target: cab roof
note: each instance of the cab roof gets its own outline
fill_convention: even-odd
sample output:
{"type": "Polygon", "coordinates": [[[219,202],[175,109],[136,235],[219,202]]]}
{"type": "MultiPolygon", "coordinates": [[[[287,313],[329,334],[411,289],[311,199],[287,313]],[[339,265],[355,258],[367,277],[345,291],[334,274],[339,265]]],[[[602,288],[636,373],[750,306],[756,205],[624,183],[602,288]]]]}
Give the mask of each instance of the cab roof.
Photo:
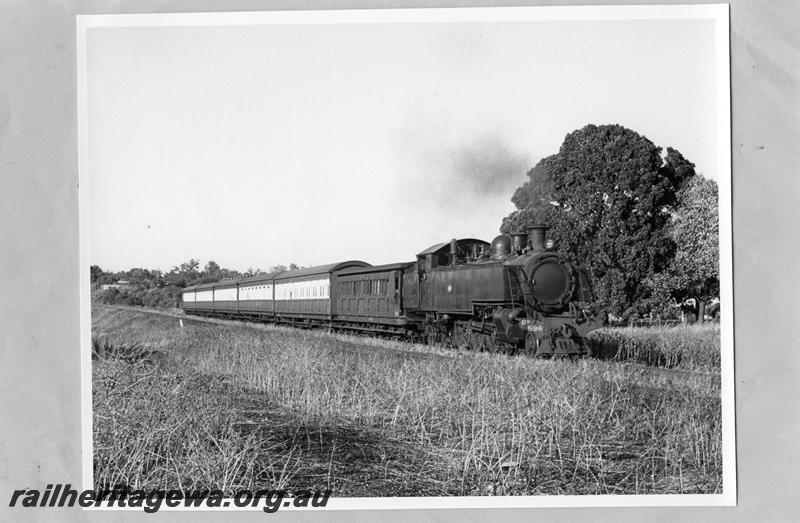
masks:
{"type": "MultiPolygon", "coordinates": [[[[433,245],[430,247],[417,254],[417,257],[421,257],[439,252],[443,250],[449,251],[450,240],[449,242],[440,243],[433,245]]],[[[457,244],[463,249],[465,245],[484,245],[488,247],[490,244],[486,241],[474,238],[456,239],[457,244]]]]}

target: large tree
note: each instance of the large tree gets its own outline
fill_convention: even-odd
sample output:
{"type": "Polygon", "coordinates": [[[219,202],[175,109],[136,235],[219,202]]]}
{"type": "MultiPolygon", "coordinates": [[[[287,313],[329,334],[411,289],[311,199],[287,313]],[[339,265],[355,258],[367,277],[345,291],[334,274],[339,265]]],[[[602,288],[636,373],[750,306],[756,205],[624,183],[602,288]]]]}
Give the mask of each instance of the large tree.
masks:
{"type": "Polygon", "coordinates": [[[624,318],[645,311],[645,304],[652,290],[646,281],[667,268],[676,251],[676,245],[666,228],[676,206],[678,193],[686,180],[694,176],[694,166],[676,150],[668,148],[665,154],[647,138],[619,125],[589,125],[567,135],[558,153],[542,160],[528,173],[529,181],[517,190],[513,198],[517,210],[504,219],[501,231],[510,232],[542,221],[550,226],[550,236],[556,243],[557,249],[569,259],[589,266],[593,272],[598,310],[624,318]]]}
{"type": "Polygon", "coordinates": [[[660,277],[653,279],[653,286],[665,293],[677,303],[684,303],[689,299],[694,300],[694,312],[698,321],[702,322],[706,305],[715,298],[719,297],[719,229],[718,206],[718,187],[716,182],[698,175],[688,181],[678,195],[678,204],[668,231],[676,244],[676,253],[667,272],[660,277]]]}

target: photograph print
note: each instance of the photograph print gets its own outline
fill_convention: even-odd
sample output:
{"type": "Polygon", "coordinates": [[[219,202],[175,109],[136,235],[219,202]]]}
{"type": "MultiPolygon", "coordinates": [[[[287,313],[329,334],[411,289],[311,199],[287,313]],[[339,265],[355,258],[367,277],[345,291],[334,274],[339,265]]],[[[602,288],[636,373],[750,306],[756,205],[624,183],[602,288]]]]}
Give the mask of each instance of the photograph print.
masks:
{"type": "Polygon", "coordinates": [[[240,493],[275,492],[330,508],[501,507],[735,504],[728,40],[727,5],[310,11],[79,16],[78,49],[84,408],[84,465],[90,487],[131,493],[173,489],[228,501],[240,493]]]}

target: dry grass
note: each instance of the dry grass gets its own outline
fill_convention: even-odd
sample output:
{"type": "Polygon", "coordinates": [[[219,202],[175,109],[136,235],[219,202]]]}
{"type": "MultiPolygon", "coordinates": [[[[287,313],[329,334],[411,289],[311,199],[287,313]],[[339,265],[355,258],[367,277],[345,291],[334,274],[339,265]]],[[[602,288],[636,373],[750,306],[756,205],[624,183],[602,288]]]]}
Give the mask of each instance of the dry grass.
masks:
{"type": "Polygon", "coordinates": [[[600,329],[591,333],[590,338],[599,356],[618,361],[631,361],[653,366],[694,370],[719,370],[721,353],[720,348],[720,326],[716,323],[709,324],[662,327],[645,327],[635,328],[629,327],[600,329]]]}
{"type": "Polygon", "coordinates": [[[348,339],[315,332],[196,324],[180,329],[175,319],[104,307],[94,309],[93,329],[112,344],[131,343],[167,355],[153,364],[125,363],[112,357],[98,360],[94,368],[95,446],[95,480],[102,484],[122,483],[139,486],[213,485],[233,489],[237,487],[334,488],[334,495],[482,495],[646,493],[721,493],[721,434],[718,372],[676,372],[594,359],[575,363],[434,350],[381,340],[348,339]]]}

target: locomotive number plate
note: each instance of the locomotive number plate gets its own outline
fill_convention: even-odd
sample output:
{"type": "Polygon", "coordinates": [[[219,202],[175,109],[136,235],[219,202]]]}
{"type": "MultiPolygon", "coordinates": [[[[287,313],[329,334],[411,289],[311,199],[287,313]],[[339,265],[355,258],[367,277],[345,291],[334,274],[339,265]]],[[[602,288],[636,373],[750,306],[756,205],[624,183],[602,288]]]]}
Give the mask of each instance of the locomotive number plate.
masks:
{"type": "Polygon", "coordinates": [[[528,331],[531,332],[544,332],[544,327],[540,324],[536,324],[530,321],[525,320],[521,320],[520,325],[528,331]]]}

